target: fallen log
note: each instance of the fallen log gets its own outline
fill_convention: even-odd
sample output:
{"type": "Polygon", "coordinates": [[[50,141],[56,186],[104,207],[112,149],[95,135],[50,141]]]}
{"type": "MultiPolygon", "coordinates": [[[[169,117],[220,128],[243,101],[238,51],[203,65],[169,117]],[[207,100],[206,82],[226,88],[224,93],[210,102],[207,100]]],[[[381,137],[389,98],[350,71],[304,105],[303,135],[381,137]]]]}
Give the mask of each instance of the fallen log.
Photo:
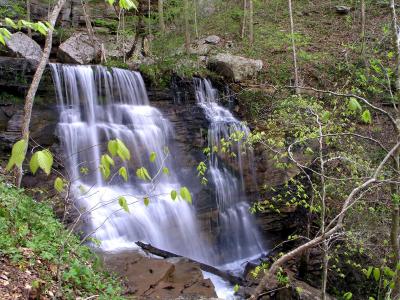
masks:
{"type": "Polygon", "coordinates": [[[181,256],[171,252],[160,249],[149,244],[143,243],[139,241],[135,243],[144,250],[152,254],[165,258],[181,257],[185,258],[189,261],[198,265],[199,265],[200,269],[218,276],[225,280],[226,280],[233,284],[237,284],[243,286],[246,282],[243,278],[234,275],[228,271],[224,271],[217,268],[213,266],[205,264],[189,258],[181,256]]]}

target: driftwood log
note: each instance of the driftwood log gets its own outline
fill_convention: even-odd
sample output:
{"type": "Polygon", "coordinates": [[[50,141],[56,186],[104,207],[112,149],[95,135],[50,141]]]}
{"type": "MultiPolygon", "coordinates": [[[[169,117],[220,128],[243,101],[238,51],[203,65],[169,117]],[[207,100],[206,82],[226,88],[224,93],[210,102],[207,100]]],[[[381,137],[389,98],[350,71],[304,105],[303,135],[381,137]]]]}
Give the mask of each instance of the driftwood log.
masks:
{"type": "MultiPolygon", "coordinates": [[[[244,285],[246,281],[242,278],[234,275],[227,271],[224,271],[213,266],[202,263],[185,257],[189,261],[198,265],[199,265],[200,269],[218,276],[228,281],[233,284],[244,285]]],[[[135,243],[145,251],[150,253],[164,258],[183,257],[174,253],[163,250],[153,246],[150,244],[143,243],[139,241],[135,243]]]]}

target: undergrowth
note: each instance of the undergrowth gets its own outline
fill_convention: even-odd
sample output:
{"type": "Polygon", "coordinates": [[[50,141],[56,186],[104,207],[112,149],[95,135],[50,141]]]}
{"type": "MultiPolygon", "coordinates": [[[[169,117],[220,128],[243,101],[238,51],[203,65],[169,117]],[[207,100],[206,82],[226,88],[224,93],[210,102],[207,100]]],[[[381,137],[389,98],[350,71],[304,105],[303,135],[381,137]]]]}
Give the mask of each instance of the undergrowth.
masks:
{"type": "Polygon", "coordinates": [[[63,299],[73,299],[95,295],[99,295],[99,299],[121,299],[122,287],[116,279],[101,269],[99,259],[88,247],[80,245],[80,241],[75,235],[71,235],[55,217],[50,203],[36,201],[25,194],[23,190],[19,190],[4,182],[0,182],[0,232],[0,256],[4,256],[9,259],[12,264],[19,268],[33,268],[40,271],[41,279],[45,284],[44,292],[48,291],[58,285],[57,276],[61,281],[61,293],[63,299]],[[53,270],[59,268],[60,277],[53,270]]]}

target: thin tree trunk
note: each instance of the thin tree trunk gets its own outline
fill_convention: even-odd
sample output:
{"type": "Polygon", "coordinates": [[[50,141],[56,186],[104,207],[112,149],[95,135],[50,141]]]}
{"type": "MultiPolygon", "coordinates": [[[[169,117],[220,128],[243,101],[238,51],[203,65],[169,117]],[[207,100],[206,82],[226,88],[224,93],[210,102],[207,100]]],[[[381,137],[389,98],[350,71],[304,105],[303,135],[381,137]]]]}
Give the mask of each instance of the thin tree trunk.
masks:
{"type": "Polygon", "coordinates": [[[184,0],[184,9],[185,27],[185,47],[186,53],[189,53],[190,51],[190,40],[189,21],[189,7],[188,0],[184,0]]]}
{"type": "Polygon", "coordinates": [[[245,33],[246,24],[247,14],[247,0],[243,0],[243,15],[241,31],[241,38],[244,39],[245,33]]]}
{"type": "Polygon", "coordinates": [[[251,46],[253,46],[254,40],[254,22],[253,18],[254,14],[253,4],[253,0],[249,0],[249,42],[251,46]]]}
{"type": "MultiPolygon", "coordinates": [[[[30,0],[28,0],[26,1],[27,17],[27,21],[30,22],[31,20],[31,5],[30,0]]],[[[28,28],[28,35],[31,39],[32,37],[32,32],[31,28],[28,28]]]]}
{"type": "Polygon", "coordinates": [[[143,47],[144,36],[146,35],[146,31],[145,24],[143,17],[142,1],[138,1],[138,9],[137,7],[138,15],[138,20],[136,28],[135,40],[130,50],[127,54],[127,58],[129,59],[133,57],[139,57],[139,56],[142,51],[143,47]]]}
{"type": "Polygon", "coordinates": [[[160,30],[164,35],[165,31],[165,24],[164,19],[163,4],[163,0],[158,0],[158,6],[159,22],[160,30]]]}
{"type": "Polygon", "coordinates": [[[199,38],[198,25],[198,20],[197,13],[198,7],[197,0],[194,0],[194,12],[195,32],[197,40],[199,38]]]}
{"type": "Polygon", "coordinates": [[[366,9],[365,0],[361,0],[361,55],[363,62],[365,66],[367,65],[366,50],[366,9]]]}
{"type": "Polygon", "coordinates": [[[292,9],[292,1],[290,0],[288,0],[289,11],[290,23],[291,38],[292,46],[293,61],[294,69],[294,86],[296,87],[295,90],[296,94],[300,94],[299,83],[298,69],[297,62],[297,58],[295,41],[294,30],[293,12],[292,9]]]}
{"type": "MultiPolygon", "coordinates": [[[[29,142],[29,129],[31,118],[33,105],[35,96],[40,82],[45,69],[48,62],[52,46],[52,41],[55,24],[62,8],[66,0],[58,0],[51,13],[49,18],[49,22],[51,26],[48,30],[46,38],[42,56],[40,61],[35,72],[32,82],[30,86],[27,94],[25,98],[24,113],[22,128],[21,132],[22,138],[29,142]]],[[[22,166],[21,168],[17,168],[16,181],[16,186],[20,188],[23,174],[22,166]]],[[[24,157],[26,154],[26,148],[25,150],[24,157]]]]}
{"type": "Polygon", "coordinates": [[[392,17],[392,34],[393,46],[395,53],[396,64],[395,77],[396,77],[395,84],[396,90],[399,91],[400,89],[400,44],[399,33],[397,23],[397,17],[395,8],[395,4],[394,0],[390,0],[390,5],[392,17]]]}
{"type": "MultiPolygon", "coordinates": [[[[393,299],[398,299],[400,296],[400,274],[397,266],[400,261],[400,255],[399,232],[399,227],[400,215],[399,202],[393,201],[391,224],[391,229],[390,236],[391,244],[393,255],[393,266],[396,271],[395,275],[394,280],[395,285],[393,289],[392,294],[393,299]]],[[[400,171],[400,152],[396,151],[394,158],[394,167],[398,174],[400,171]]],[[[392,194],[397,195],[399,194],[399,189],[398,184],[394,183],[391,189],[392,194]]],[[[398,140],[400,140],[399,129],[397,133],[398,135],[398,140]]]]}

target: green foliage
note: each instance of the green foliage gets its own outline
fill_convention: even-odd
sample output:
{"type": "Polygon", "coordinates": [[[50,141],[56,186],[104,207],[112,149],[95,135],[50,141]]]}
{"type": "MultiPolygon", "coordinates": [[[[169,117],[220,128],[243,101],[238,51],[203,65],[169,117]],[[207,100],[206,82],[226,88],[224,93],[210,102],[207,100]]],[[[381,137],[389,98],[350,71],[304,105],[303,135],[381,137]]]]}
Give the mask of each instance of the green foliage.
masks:
{"type": "Polygon", "coordinates": [[[148,171],[145,167],[141,167],[136,170],[136,176],[140,179],[144,181],[150,180],[152,179],[148,172],[148,171]]]}
{"type": "Polygon", "coordinates": [[[51,152],[47,149],[44,150],[35,152],[31,158],[30,163],[30,168],[32,173],[35,174],[39,167],[41,169],[48,175],[50,174],[53,163],[53,156],[51,152]]]}
{"type": "Polygon", "coordinates": [[[151,153],[149,157],[149,161],[153,163],[155,162],[157,156],[155,152],[151,152],[151,153]]]}
{"type": "Polygon", "coordinates": [[[81,246],[78,238],[68,232],[56,218],[49,203],[38,203],[21,191],[11,187],[0,181],[0,229],[2,233],[0,237],[0,253],[10,258],[18,265],[28,265],[37,270],[45,284],[45,289],[55,286],[53,274],[49,271],[51,266],[57,265],[61,261],[61,268],[63,296],[67,299],[75,299],[78,292],[81,297],[88,297],[96,294],[102,299],[122,299],[122,289],[117,281],[102,271],[98,262],[97,256],[86,246],[81,246]],[[34,255],[26,255],[27,250],[31,251],[34,255]],[[61,244],[66,241],[64,248],[61,244]]]}
{"type": "Polygon", "coordinates": [[[22,139],[23,140],[18,141],[13,145],[12,150],[11,156],[8,163],[6,167],[6,170],[11,170],[11,169],[14,165],[18,167],[22,167],[22,164],[25,159],[26,150],[28,145],[26,140],[22,139]]]}
{"type": "Polygon", "coordinates": [[[187,187],[181,187],[180,190],[180,194],[181,198],[190,204],[192,204],[192,197],[190,193],[190,192],[187,187]]]}
{"type": "Polygon", "coordinates": [[[54,188],[56,191],[60,193],[63,192],[64,188],[66,183],[65,182],[62,178],[58,177],[57,177],[54,182],[54,188]]]}
{"type": "Polygon", "coordinates": [[[123,210],[129,213],[129,209],[127,201],[125,197],[121,196],[118,199],[119,206],[120,205],[123,209],[123,210]]]}
{"type": "Polygon", "coordinates": [[[118,172],[121,177],[127,182],[128,180],[128,175],[127,171],[125,167],[121,167],[118,172]]]}
{"type": "Polygon", "coordinates": [[[175,201],[177,197],[177,191],[173,190],[172,190],[170,194],[172,200],[175,201]]]}

